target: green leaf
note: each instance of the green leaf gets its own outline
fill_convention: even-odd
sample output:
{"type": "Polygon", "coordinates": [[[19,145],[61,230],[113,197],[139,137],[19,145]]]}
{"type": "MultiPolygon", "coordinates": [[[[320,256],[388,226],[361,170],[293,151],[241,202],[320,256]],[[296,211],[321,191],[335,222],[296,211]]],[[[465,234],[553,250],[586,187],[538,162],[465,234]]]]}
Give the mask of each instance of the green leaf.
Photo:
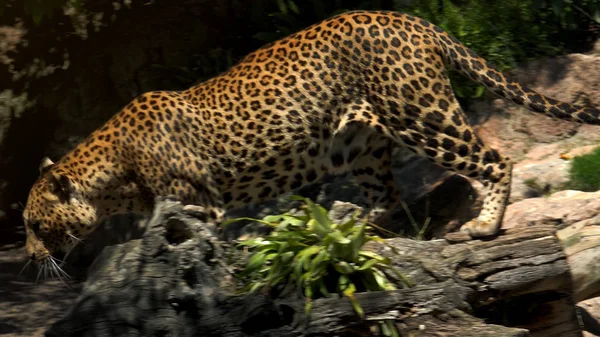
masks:
{"type": "Polygon", "coordinates": [[[243,240],[237,244],[238,247],[245,246],[247,246],[253,248],[261,246],[265,246],[273,243],[262,238],[253,238],[251,239],[243,240]]]}
{"type": "Polygon", "coordinates": [[[472,98],[477,98],[482,97],[482,96],[484,93],[486,88],[483,86],[477,86],[474,95],[473,94],[472,98]]]}
{"type": "Polygon", "coordinates": [[[310,299],[307,299],[305,306],[305,314],[307,317],[308,320],[310,317],[310,311],[311,313],[313,303],[312,302],[310,299]]]}
{"type": "Polygon", "coordinates": [[[555,15],[559,17],[562,17],[564,13],[564,4],[563,0],[552,0],[552,8],[555,15]]]}
{"type": "Polygon", "coordinates": [[[271,285],[275,285],[283,283],[287,280],[289,273],[285,272],[283,272],[273,276],[272,280],[270,282],[271,285]]]}
{"type": "Polygon", "coordinates": [[[594,12],[593,19],[597,24],[600,24],[600,9],[594,12]]]}
{"type": "MultiPolygon", "coordinates": [[[[285,264],[287,264],[291,262],[294,256],[295,255],[293,251],[289,251],[281,254],[281,262],[285,264]]],[[[268,260],[268,255],[267,258],[268,260]]]]}
{"type": "Polygon", "coordinates": [[[283,241],[278,242],[278,245],[279,243],[277,250],[278,253],[283,254],[285,250],[287,250],[290,245],[289,242],[283,241]]]}
{"type": "Polygon", "coordinates": [[[359,255],[370,259],[373,259],[379,262],[380,263],[388,265],[392,263],[391,262],[388,258],[383,257],[376,253],[371,251],[364,250],[359,252],[359,255]]]}
{"type": "Polygon", "coordinates": [[[399,332],[396,327],[395,322],[394,320],[385,320],[383,324],[382,325],[382,332],[384,332],[384,335],[387,336],[396,337],[400,337],[399,332]]]}
{"type": "Polygon", "coordinates": [[[250,293],[254,293],[260,289],[264,286],[264,283],[260,282],[253,283],[249,291],[250,293]]]}
{"type": "Polygon", "coordinates": [[[366,240],[367,241],[373,241],[381,243],[387,244],[387,241],[382,238],[378,236],[368,236],[366,240]]]}
{"type": "Polygon", "coordinates": [[[344,223],[339,225],[338,228],[339,230],[345,234],[348,231],[355,226],[356,222],[356,217],[358,216],[359,212],[358,210],[353,216],[351,219],[344,223]]]}
{"type": "Polygon", "coordinates": [[[299,8],[297,6],[294,1],[289,0],[288,2],[288,6],[290,10],[296,14],[300,14],[299,8]]]}
{"type": "Polygon", "coordinates": [[[271,261],[279,257],[279,254],[277,253],[268,253],[270,254],[265,254],[265,261],[271,261]]]}
{"type": "Polygon", "coordinates": [[[313,218],[311,218],[307,223],[307,227],[309,231],[315,234],[320,238],[321,238],[325,237],[328,233],[327,229],[321,225],[318,221],[313,218]]]}
{"type": "Polygon", "coordinates": [[[266,258],[265,254],[261,252],[257,252],[251,257],[246,267],[246,270],[255,270],[261,268],[264,263],[266,258]]]}
{"type": "Polygon", "coordinates": [[[301,201],[305,203],[307,203],[307,200],[311,200],[302,196],[296,195],[292,195],[288,197],[290,198],[289,199],[293,201],[301,201]]]}
{"type": "Polygon", "coordinates": [[[270,223],[278,224],[278,227],[283,218],[283,216],[281,215],[270,215],[263,217],[263,219],[262,220],[267,222],[270,223]]]}
{"type": "Polygon", "coordinates": [[[302,228],[305,227],[307,221],[306,217],[298,217],[285,214],[283,215],[262,218],[266,221],[273,221],[270,219],[277,219],[278,223],[277,230],[292,230],[295,228],[302,228]],[[290,227],[295,227],[291,229],[290,227]]]}
{"type": "Polygon", "coordinates": [[[316,277],[320,275],[324,275],[326,271],[326,266],[330,263],[329,258],[330,258],[329,253],[325,250],[321,250],[317,256],[312,260],[309,269],[311,278],[316,277]]]}
{"type": "Polygon", "coordinates": [[[385,276],[381,271],[377,270],[373,270],[373,275],[377,284],[379,288],[379,290],[386,290],[387,286],[387,285],[389,282],[385,276]]]}
{"type": "Polygon", "coordinates": [[[365,234],[366,224],[364,221],[356,230],[351,239],[350,247],[352,259],[354,260],[358,257],[360,250],[365,242],[365,234]]]}
{"type": "Polygon", "coordinates": [[[305,286],[305,290],[304,293],[307,298],[308,299],[312,299],[313,294],[313,290],[310,284],[309,284],[305,286]]]}
{"type": "Polygon", "coordinates": [[[356,288],[354,284],[353,283],[349,283],[343,291],[343,294],[348,297],[353,297],[354,293],[356,292],[356,288]]]}
{"type": "Polygon", "coordinates": [[[342,290],[346,288],[349,283],[349,279],[344,275],[340,275],[340,276],[338,279],[338,289],[342,290]]]}
{"type": "Polygon", "coordinates": [[[350,301],[355,311],[362,320],[364,317],[364,311],[361,306],[357,299],[352,295],[347,295],[347,297],[350,301]]]}
{"type": "Polygon", "coordinates": [[[391,271],[396,277],[404,282],[407,286],[408,287],[413,287],[414,285],[409,279],[393,267],[389,266],[388,265],[385,269],[388,271],[391,271]]]}
{"type": "Polygon", "coordinates": [[[303,288],[304,284],[309,281],[309,275],[306,273],[303,274],[301,273],[297,274],[296,275],[297,279],[296,280],[296,287],[300,289],[303,288]]]}
{"type": "Polygon", "coordinates": [[[297,264],[301,265],[302,266],[304,270],[309,270],[310,266],[311,257],[321,251],[322,247],[318,246],[311,246],[307,248],[298,253],[297,258],[297,264]]]}
{"type": "Polygon", "coordinates": [[[272,227],[276,227],[277,224],[258,219],[247,217],[242,217],[238,218],[230,219],[224,221],[219,224],[219,226],[224,227],[232,223],[238,222],[241,221],[247,221],[258,222],[272,227]]]}
{"type": "Polygon", "coordinates": [[[327,212],[328,211],[321,206],[313,203],[310,199],[306,199],[307,204],[310,216],[327,232],[331,231],[332,223],[328,216],[327,212]]]}
{"type": "Polygon", "coordinates": [[[299,261],[297,256],[296,256],[294,264],[294,274],[297,279],[298,283],[299,286],[302,280],[303,268],[303,264],[299,261]]]}
{"type": "Polygon", "coordinates": [[[369,259],[371,260],[368,260],[356,270],[361,271],[362,271],[370,269],[374,265],[378,263],[378,261],[374,259],[369,259]]]}
{"type": "Polygon", "coordinates": [[[342,274],[350,274],[354,272],[354,269],[348,262],[344,261],[340,261],[335,264],[334,263],[334,268],[339,272],[342,274]]]}
{"type": "Polygon", "coordinates": [[[318,281],[318,285],[320,293],[326,297],[330,297],[331,295],[324,282],[322,278],[321,280],[318,281]]]}
{"type": "Polygon", "coordinates": [[[287,14],[288,12],[288,8],[286,2],[283,0],[277,0],[277,2],[279,9],[282,13],[287,14]]]}
{"type": "Polygon", "coordinates": [[[342,244],[347,244],[351,242],[350,239],[349,239],[342,235],[342,233],[338,230],[334,230],[327,235],[332,238],[334,242],[336,242],[342,244]]]}

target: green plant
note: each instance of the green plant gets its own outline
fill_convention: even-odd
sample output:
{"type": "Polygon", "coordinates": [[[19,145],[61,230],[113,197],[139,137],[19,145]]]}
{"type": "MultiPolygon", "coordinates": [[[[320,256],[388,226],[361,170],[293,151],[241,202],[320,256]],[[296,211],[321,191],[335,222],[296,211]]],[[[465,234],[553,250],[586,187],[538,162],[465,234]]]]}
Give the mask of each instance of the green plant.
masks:
{"type": "MultiPolygon", "coordinates": [[[[599,26],[600,12],[600,0],[514,0],[496,1],[474,0],[424,0],[414,1],[338,0],[325,2],[317,0],[304,1],[290,0],[263,0],[268,4],[270,21],[254,37],[263,41],[272,41],[332,15],[352,9],[384,9],[410,13],[424,18],[441,27],[465,44],[502,71],[514,68],[518,63],[542,56],[553,56],[565,51],[565,47],[580,48],[584,45],[591,46],[597,35],[597,29],[591,29],[590,26],[599,26]]],[[[464,100],[469,100],[482,97],[485,92],[483,87],[452,72],[450,76],[457,96],[464,100]]]]}
{"type": "MultiPolygon", "coordinates": [[[[39,25],[43,20],[51,18],[52,16],[61,11],[62,7],[67,7],[80,8],[86,0],[23,0],[20,4],[23,8],[25,13],[31,17],[35,25],[39,25]]],[[[0,8],[1,11],[1,5],[0,8]]]]}
{"type": "MultiPolygon", "coordinates": [[[[515,67],[517,63],[540,55],[553,55],[561,51],[558,45],[548,37],[556,30],[550,26],[544,27],[540,22],[546,21],[551,15],[550,10],[543,8],[534,11],[532,1],[512,0],[498,1],[464,0],[424,0],[413,3],[406,11],[429,20],[445,30],[502,71],[515,67]]],[[[458,97],[465,98],[477,98],[482,96],[485,91],[483,87],[451,72],[452,83],[458,97]]]]}
{"type": "Polygon", "coordinates": [[[533,0],[534,9],[547,8],[551,8],[554,14],[557,18],[562,27],[569,29],[577,29],[581,22],[581,18],[584,17],[594,24],[600,25],[600,1],[596,0],[533,0]]]}
{"type": "MultiPolygon", "coordinates": [[[[403,201],[400,202],[416,234],[415,239],[418,240],[424,240],[428,227],[431,221],[431,217],[427,216],[426,217],[422,226],[420,226],[412,214],[407,204],[403,201]]],[[[430,200],[431,199],[427,198],[425,208],[425,214],[429,214],[430,200]]]]}
{"type": "Polygon", "coordinates": [[[527,178],[529,179],[525,179],[524,182],[523,182],[525,186],[532,190],[539,191],[543,190],[542,186],[540,186],[540,184],[536,178],[527,178]]]}
{"type": "MultiPolygon", "coordinates": [[[[260,290],[269,290],[276,286],[292,285],[298,288],[306,299],[305,311],[308,316],[312,307],[312,300],[321,297],[329,297],[333,292],[347,297],[358,315],[363,318],[363,310],[354,295],[355,292],[392,290],[397,288],[388,276],[392,274],[407,285],[413,285],[393,267],[389,259],[363,248],[366,243],[372,241],[384,242],[380,237],[368,234],[367,222],[357,223],[356,213],[349,221],[339,224],[332,222],[324,208],[307,198],[295,197],[305,203],[303,215],[292,215],[288,214],[268,216],[261,220],[243,218],[267,224],[273,228],[272,232],[265,237],[242,241],[239,245],[250,248],[251,255],[245,268],[240,276],[245,280],[245,291],[254,292],[260,290]]],[[[398,335],[392,321],[382,322],[383,331],[394,336],[398,335]]],[[[223,223],[225,225],[242,219],[234,219],[223,223]]]]}
{"type": "Polygon", "coordinates": [[[572,161],[572,165],[570,169],[570,179],[566,186],[568,188],[576,189],[586,191],[595,191],[600,190],[600,147],[588,154],[574,157],[572,161]]]}

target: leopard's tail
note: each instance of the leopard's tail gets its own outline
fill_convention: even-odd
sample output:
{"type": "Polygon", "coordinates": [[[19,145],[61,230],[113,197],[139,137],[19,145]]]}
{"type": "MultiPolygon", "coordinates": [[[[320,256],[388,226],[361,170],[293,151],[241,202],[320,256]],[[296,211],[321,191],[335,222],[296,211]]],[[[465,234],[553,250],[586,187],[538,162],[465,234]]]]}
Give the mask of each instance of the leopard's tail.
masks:
{"type": "Polygon", "coordinates": [[[561,119],[588,124],[600,125],[600,109],[565,103],[543,95],[512,80],[497,70],[487,62],[447,33],[436,27],[438,33],[439,45],[446,63],[454,69],[474,81],[483,85],[496,94],[513,102],[523,106],[532,111],[561,119]]]}

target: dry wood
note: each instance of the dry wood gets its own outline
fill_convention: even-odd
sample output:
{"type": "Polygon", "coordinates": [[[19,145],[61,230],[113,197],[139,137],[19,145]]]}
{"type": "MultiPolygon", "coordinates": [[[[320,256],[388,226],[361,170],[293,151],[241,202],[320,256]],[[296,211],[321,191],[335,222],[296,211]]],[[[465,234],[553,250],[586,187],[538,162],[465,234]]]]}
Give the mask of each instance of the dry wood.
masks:
{"type": "MultiPolygon", "coordinates": [[[[333,298],[315,300],[309,322],[304,314],[304,302],[295,296],[284,296],[273,300],[262,294],[245,296],[233,294],[234,281],[227,266],[228,253],[205,225],[185,212],[178,203],[167,200],[159,204],[143,238],[106,248],[94,264],[83,292],[67,316],[50,329],[48,336],[360,336],[373,335],[370,331],[381,319],[395,319],[403,336],[582,336],[575,314],[574,298],[581,299],[593,293],[590,289],[593,279],[577,283],[579,291],[574,294],[568,260],[552,226],[540,226],[509,230],[493,240],[485,241],[477,240],[461,241],[460,235],[449,236],[449,240],[421,241],[397,238],[387,240],[388,246],[373,242],[369,248],[389,257],[398,269],[417,285],[413,288],[387,292],[356,294],[366,314],[363,320],[358,318],[347,299],[333,298]]],[[[582,253],[583,249],[568,248],[567,252],[582,253]]],[[[581,270],[578,261],[570,261],[581,270]]]]}

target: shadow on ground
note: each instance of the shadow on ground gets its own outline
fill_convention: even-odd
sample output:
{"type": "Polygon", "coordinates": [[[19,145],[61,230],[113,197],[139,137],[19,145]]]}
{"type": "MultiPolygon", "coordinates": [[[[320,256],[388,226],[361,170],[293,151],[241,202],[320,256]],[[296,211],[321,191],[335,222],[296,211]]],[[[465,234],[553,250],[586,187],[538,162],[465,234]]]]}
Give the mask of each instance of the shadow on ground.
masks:
{"type": "Polygon", "coordinates": [[[0,246],[0,336],[4,337],[15,336],[43,336],[46,329],[54,322],[62,317],[81,290],[81,284],[77,282],[70,282],[64,283],[59,280],[41,281],[36,285],[37,270],[35,266],[29,266],[20,276],[19,273],[27,261],[23,247],[12,246],[0,246]]]}

